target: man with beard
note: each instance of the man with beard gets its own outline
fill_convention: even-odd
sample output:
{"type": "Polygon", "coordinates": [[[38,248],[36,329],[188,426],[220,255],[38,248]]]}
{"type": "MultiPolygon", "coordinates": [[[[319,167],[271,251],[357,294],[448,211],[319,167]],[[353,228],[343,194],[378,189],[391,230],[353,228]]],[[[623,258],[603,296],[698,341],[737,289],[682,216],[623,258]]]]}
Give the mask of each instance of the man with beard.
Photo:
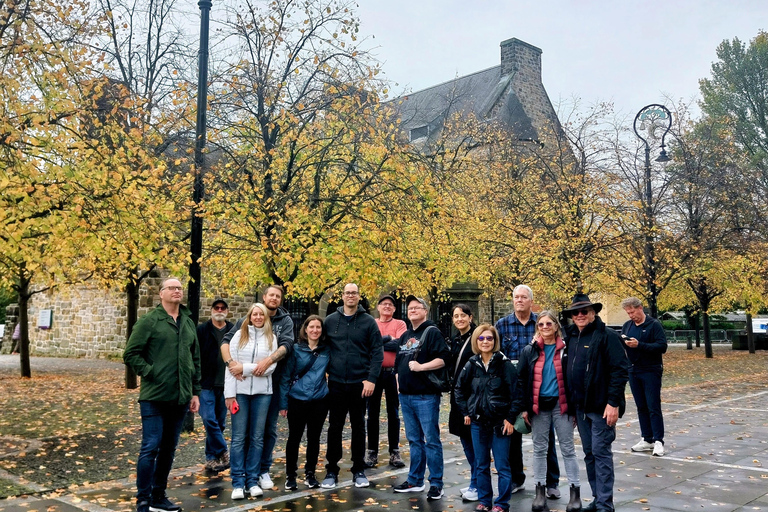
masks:
{"type": "MultiPolygon", "coordinates": [[[[277,423],[280,407],[280,395],[279,388],[283,371],[285,367],[285,358],[292,352],[294,340],[293,322],[287,310],[281,307],[283,296],[283,286],[273,284],[264,289],[262,296],[262,303],[268,308],[274,336],[277,340],[278,348],[268,357],[262,360],[253,371],[253,375],[263,376],[265,371],[274,363],[279,363],[272,374],[273,389],[277,390],[273,393],[266,422],[264,442],[260,466],[260,474],[258,485],[263,489],[271,489],[274,485],[269,473],[272,463],[272,455],[277,439],[277,423]]],[[[233,360],[230,355],[229,344],[233,336],[247,319],[241,318],[222,340],[221,353],[228,370],[236,377],[242,376],[243,370],[243,365],[233,360]]]]}
{"type": "Polygon", "coordinates": [[[229,456],[225,439],[223,433],[226,426],[227,411],[224,396],[224,377],[226,369],[221,353],[220,346],[223,339],[233,326],[231,322],[227,321],[228,311],[228,303],[222,299],[217,299],[212,303],[210,320],[197,326],[197,333],[201,356],[201,373],[200,414],[206,431],[205,454],[206,460],[205,469],[212,472],[223,471],[229,467],[229,456]]]}
{"type": "Polygon", "coordinates": [[[329,403],[329,423],[327,436],[326,475],[320,486],[329,490],[337,486],[340,467],[338,463],[342,455],[342,434],[348,413],[351,426],[351,451],[353,480],[355,487],[369,487],[369,482],[365,474],[365,413],[366,399],[372,395],[381,370],[383,359],[382,339],[376,321],[361,307],[359,288],[355,283],[348,283],[343,290],[343,305],[325,319],[323,328],[330,348],[330,362],[328,367],[329,403]]]}
{"type": "Polygon", "coordinates": [[[612,447],[616,434],[615,426],[625,409],[625,388],[628,378],[629,362],[618,334],[612,329],[607,327],[597,314],[602,310],[602,303],[592,303],[587,294],[579,293],[573,297],[571,305],[563,311],[563,316],[572,319],[573,324],[566,329],[568,360],[567,364],[568,400],[568,410],[576,413],[578,430],[582,445],[588,478],[594,499],[583,508],[584,512],[600,511],[609,512],[615,511],[613,500],[614,470],[612,447]]]}

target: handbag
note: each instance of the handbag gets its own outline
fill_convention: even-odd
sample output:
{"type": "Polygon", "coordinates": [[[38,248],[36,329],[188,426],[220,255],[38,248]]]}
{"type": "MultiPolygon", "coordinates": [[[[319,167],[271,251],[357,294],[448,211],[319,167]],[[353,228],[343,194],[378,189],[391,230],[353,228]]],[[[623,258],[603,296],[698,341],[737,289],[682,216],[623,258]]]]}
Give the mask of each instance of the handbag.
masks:
{"type": "Polygon", "coordinates": [[[514,428],[516,432],[523,434],[527,434],[531,433],[531,429],[526,423],[521,412],[517,417],[514,423],[514,428]]]}
{"type": "MultiPolygon", "coordinates": [[[[451,384],[448,370],[448,366],[447,364],[436,370],[432,370],[425,372],[431,384],[442,392],[449,392],[451,388],[451,384]]],[[[419,356],[418,355],[424,340],[426,334],[431,328],[438,329],[433,325],[431,325],[426,328],[422,334],[419,346],[414,352],[413,359],[419,356]]]]}

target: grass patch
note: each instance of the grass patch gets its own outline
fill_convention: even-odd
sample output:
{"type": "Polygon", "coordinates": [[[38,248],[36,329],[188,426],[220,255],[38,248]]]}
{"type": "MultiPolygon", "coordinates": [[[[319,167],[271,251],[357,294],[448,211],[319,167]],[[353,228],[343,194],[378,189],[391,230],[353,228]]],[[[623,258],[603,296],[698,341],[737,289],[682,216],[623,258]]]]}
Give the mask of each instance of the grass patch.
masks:
{"type": "Polygon", "coordinates": [[[726,381],[733,383],[761,378],[764,382],[768,377],[768,351],[758,351],[754,354],[749,354],[748,351],[732,350],[729,344],[713,345],[713,358],[707,359],[704,352],[704,346],[687,351],[684,345],[671,345],[664,357],[664,369],[663,384],[666,389],[682,386],[696,385],[713,382],[726,381]]]}
{"type": "Polygon", "coordinates": [[[27,494],[35,492],[31,489],[27,488],[12,481],[0,478],[0,499],[27,494]]]}

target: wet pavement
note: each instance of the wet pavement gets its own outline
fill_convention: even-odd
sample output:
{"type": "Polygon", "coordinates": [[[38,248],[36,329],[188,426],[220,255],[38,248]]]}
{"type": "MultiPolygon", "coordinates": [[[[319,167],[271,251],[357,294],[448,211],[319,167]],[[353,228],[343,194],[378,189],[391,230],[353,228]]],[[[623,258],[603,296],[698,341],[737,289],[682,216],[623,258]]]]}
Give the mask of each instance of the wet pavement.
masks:
{"type": "MultiPolygon", "coordinates": [[[[737,395],[717,388],[705,389],[694,387],[665,391],[666,455],[662,457],[633,453],[628,448],[639,440],[639,430],[630,396],[627,413],[620,421],[614,449],[616,472],[615,497],[616,509],[622,511],[768,511],[768,453],[768,385],[758,383],[742,385],[737,395]]],[[[444,432],[445,496],[440,500],[428,501],[425,493],[395,494],[390,487],[405,480],[408,467],[398,470],[382,464],[366,472],[372,485],[359,490],[352,485],[348,460],[343,460],[339,486],[333,490],[307,490],[300,479],[298,491],[285,491],[282,453],[278,453],[273,471],[274,487],[261,498],[232,501],[228,471],[212,478],[205,475],[201,465],[174,469],[168,492],[171,499],[179,501],[185,511],[243,512],[247,510],[278,511],[447,510],[474,510],[475,503],[462,502],[458,489],[467,485],[469,468],[464,459],[458,439],[444,432]]],[[[102,512],[134,510],[135,478],[93,483],[63,492],[0,500],[0,512],[102,512]]],[[[530,436],[525,436],[526,490],[512,496],[511,510],[529,511],[533,497],[532,452],[530,436]]],[[[561,480],[562,500],[548,500],[551,510],[563,511],[567,502],[568,486],[564,474],[561,480]]],[[[582,497],[589,498],[590,494],[583,463],[581,461],[582,497]]],[[[345,457],[349,456],[347,440],[345,444],[345,457]]],[[[407,446],[402,451],[407,463],[407,446]]],[[[318,470],[321,479],[325,471],[318,470]]]]}

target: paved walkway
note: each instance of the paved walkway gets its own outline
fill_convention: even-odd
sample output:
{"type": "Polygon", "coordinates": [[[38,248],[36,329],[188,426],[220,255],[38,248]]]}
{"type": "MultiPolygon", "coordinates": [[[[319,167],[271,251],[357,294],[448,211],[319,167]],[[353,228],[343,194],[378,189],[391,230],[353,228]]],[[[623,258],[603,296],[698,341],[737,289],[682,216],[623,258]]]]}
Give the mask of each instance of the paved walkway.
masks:
{"type": "MultiPolygon", "coordinates": [[[[665,415],[667,434],[667,454],[661,458],[632,453],[628,448],[639,439],[636,417],[630,401],[627,414],[620,421],[614,456],[616,467],[615,499],[618,511],[768,511],[768,451],[768,385],[745,385],[736,396],[717,388],[703,390],[697,387],[677,389],[665,393],[665,415]]],[[[464,462],[459,441],[452,436],[444,434],[446,497],[433,502],[426,501],[426,493],[407,495],[392,493],[391,486],[405,479],[408,469],[397,470],[384,466],[367,472],[372,486],[367,489],[356,489],[351,484],[351,474],[343,469],[339,487],[332,491],[313,490],[283,491],[282,459],[276,462],[275,489],[266,491],[263,499],[234,502],[229,498],[231,488],[228,476],[207,478],[199,466],[174,470],[168,494],[182,503],[185,511],[244,512],[248,510],[280,511],[405,510],[474,510],[474,503],[462,503],[458,490],[468,482],[468,465],[464,462]]],[[[102,512],[133,510],[134,478],[119,481],[99,482],[66,493],[0,500],[0,512],[102,512]]],[[[528,481],[524,492],[513,496],[511,506],[513,511],[530,511],[533,494],[530,435],[525,437],[528,481]]],[[[567,483],[563,474],[561,483],[564,499],[549,502],[552,510],[564,511],[567,500],[567,483]]],[[[583,495],[588,498],[590,494],[582,462],[583,495]]]]}

